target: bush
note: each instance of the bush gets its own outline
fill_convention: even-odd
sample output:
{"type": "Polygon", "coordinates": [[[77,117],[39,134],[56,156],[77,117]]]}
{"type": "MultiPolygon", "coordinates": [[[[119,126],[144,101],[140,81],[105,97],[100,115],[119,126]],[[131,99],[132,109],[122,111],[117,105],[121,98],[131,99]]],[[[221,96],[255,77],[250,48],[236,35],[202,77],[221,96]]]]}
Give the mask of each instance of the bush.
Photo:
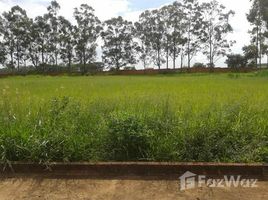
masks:
{"type": "Polygon", "coordinates": [[[117,112],[119,113],[113,113],[110,117],[108,123],[108,131],[105,143],[105,148],[107,152],[107,159],[109,160],[122,161],[126,161],[143,160],[147,159],[147,155],[149,148],[150,137],[150,133],[147,129],[146,125],[140,117],[126,113],[117,112]]]}
{"type": "Polygon", "coordinates": [[[206,65],[202,63],[195,63],[193,66],[193,68],[206,68],[206,65]]]}
{"type": "Polygon", "coordinates": [[[231,55],[227,55],[227,57],[226,64],[227,64],[229,68],[235,69],[244,68],[247,66],[248,61],[246,57],[242,55],[238,54],[229,54],[231,55]]]}
{"type": "Polygon", "coordinates": [[[126,66],[126,68],[125,66],[123,70],[132,71],[132,70],[136,70],[137,69],[133,66],[126,66]]]}

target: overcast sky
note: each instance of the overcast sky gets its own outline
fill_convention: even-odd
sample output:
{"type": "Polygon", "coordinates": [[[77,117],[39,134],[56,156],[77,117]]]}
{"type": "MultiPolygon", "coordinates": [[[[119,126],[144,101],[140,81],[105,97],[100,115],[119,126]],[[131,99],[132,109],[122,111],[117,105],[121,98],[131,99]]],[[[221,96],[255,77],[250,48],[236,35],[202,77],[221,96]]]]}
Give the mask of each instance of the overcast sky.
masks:
{"type": "MultiPolygon", "coordinates": [[[[126,19],[134,21],[138,19],[139,14],[143,11],[147,9],[158,8],[166,4],[173,2],[173,0],[57,0],[61,6],[60,14],[64,16],[70,20],[73,20],[73,8],[78,6],[83,3],[86,3],[93,7],[96,11],[96,15],[102,20],[105,20],[115,16],[121,15],[125,17],[126,19]]],[[[235,17],[230,21],[234,29],[234,33],[229,37],[233,40],[236,40],[237,43],[232,47],[233,53],[240,53],[241,49],[244,45],[249,43],[249,38],[248,31],[250,26],[246,19],[246,14],[250,8],[250,0],[217,0],[224,5],[229,9],[233,9],[236,13],[235,17]]],[[[0,12],[8,10],[13,6],[18,5],[27,10],[28,16],[33,17],[44,14],[46,12],[46,8],[49,4],[51,0],[0,0],[0,12]]],[[[193,64],[197,60],[201,62],[207,63],[206,59],[199,55],[196,60],[193,60],[193,64]]],[[[225,66],[224,62],[225,58],[218,61],[217,66],[225,66]]],[[[200,2],[210,1],[208,0],[200,0],[200,2]]]]}

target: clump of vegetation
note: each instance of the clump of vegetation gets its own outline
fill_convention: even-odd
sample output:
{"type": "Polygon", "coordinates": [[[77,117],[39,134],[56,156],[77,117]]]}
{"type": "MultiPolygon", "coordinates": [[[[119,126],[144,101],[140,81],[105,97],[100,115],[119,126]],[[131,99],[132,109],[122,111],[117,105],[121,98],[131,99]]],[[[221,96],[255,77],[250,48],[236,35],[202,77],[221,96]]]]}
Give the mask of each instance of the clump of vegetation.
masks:
{"type": "Polygon", "coordinates": [[[247,67],[248,63],[248,61],[246,57],[242,55],[238,54],[229,54],[231,55],[227,55],[227,57],[226,64],[227,64],[229,68],[236,69],[243,68],[247,67]]]}
{"type": "Polygon", "coordinates": [[[202,63],[195,63],[193,66],[193,68],[206,68],[206,65],[202,63]]]}
{"type": "Polygon", "coordinates": [[[257,71],[254,75],[258,77],[268,77],[268,70],[259,70],[261,71],[257,71]]]}
{"type": "Polygon", "coordinates": [[[149,146],[150,142],[150,131],[147,127],[146,123],[145,123],[143,118],[134,115],[129,113],[116,112],[111,114],[110,118],[108,118],[108,122],[107,133],[105,140],[105,148],[107,152],[107,160],[119,160],[123,161],[132,160],[143,160],[147,158],[147,154],[150,148],[149,146]]]}

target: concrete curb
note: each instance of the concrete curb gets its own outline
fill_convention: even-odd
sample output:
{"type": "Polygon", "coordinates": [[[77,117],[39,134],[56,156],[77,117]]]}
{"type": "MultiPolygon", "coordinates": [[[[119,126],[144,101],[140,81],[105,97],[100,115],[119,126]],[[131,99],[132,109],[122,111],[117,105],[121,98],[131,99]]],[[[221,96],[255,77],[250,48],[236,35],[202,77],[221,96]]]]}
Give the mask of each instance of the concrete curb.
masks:
{"type": "Polygon", "coordinates": [[[109,178],[124,177],[130,179],[137,177],[144,177],[144,179],[176,179],[186,172],[189,171],[198,175],[205,175],[210,178],[221,178],[225,175],[229,176],[232,175],[240,175],[245,178],[253,178],[261,180],[268,181],[268,164],[241,164],[219,163],[188,163],[144,162],[108,162],[86,163],[51,163],[48,165],[31,163],[13,162],[9,165],[0,164],[0,169],[4,169],[0,172],[0,176],[4,177],[23,176],[32,176],[30,175],[42,176],[51,178],[55,177],[90,178],[109,178]]]}

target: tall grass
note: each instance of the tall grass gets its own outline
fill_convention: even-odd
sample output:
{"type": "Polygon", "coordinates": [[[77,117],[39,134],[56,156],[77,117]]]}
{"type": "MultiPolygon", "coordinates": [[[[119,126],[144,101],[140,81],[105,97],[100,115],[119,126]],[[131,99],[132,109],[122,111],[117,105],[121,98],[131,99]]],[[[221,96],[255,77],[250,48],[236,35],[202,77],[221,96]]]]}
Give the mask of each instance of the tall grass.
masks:
{"type": "Polygon", "coordinates": [[[0,116],[0,161],[4,162],[15,161],[30,161],[44,163],[55,161],[71,162],[76,161],[190,161],[231,162],[268,162],[268,87],[266,78],[241,76],[234,78],[227,75],[208,75],[199,77],[195,76],[161,77],[60,77],[34,77],[1,79],[0,116]]]}

